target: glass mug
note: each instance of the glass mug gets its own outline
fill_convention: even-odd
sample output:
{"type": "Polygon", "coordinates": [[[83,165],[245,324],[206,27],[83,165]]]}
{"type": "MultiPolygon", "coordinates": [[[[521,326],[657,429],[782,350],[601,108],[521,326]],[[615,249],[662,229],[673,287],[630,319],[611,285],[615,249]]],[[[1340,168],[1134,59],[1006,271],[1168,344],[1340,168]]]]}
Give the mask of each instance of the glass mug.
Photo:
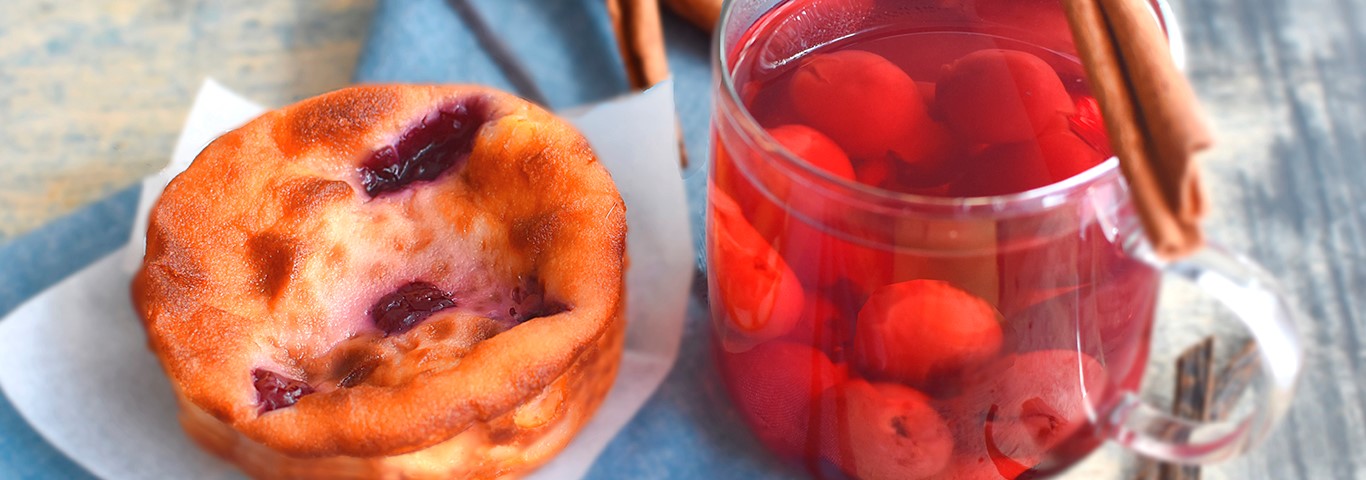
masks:
{"type": "MultiPolygon", "coordinates": [[[[706,242],[709,291],[721,374],[740,415],[767,449],[826,478],[1036,478],[1064,470],[1109,439],[1147,456],[1180,463],[1208,463],[1241,454],[1262,439],[1287,409],[1302,361],[1293,312],[1261,269],[1212,245],[1188,259],[1167,263],[1152,256],[1086,86],[1058,0],[731,0],[725,4],[716,38],[715,99],[706,242]],[[1215,395],[1241,395],[1243,408],[1230,420],[1183,420],[1146,403],[1137,395],[1147,362],[1162,277],[1186,279],[1232,311],[1258,346],[1258,378],[1215,395]],[[1024,104],[1050,95],[1067,101],[1043,126],[1030,122],[1022,144],[1009,118],[1034,107],[996,109],[1003,99],[1024,104]],[[1019,85],[1030,71],[1056,74],[1067,94],[1045,94],[1019,85]],[[970,55],[1011,64],[1010,78],[963,66],[970,55]],[[957,83],[987,83],[965,94],[947,79],[962,70],[957,83]],[[965,116],[956,112],[976,108],[990,113],[965,116]]],[[[1164,0],[1153,1],[1154,18],[1170,32],[1178,65],[1184,54],[1164,0]]]]}

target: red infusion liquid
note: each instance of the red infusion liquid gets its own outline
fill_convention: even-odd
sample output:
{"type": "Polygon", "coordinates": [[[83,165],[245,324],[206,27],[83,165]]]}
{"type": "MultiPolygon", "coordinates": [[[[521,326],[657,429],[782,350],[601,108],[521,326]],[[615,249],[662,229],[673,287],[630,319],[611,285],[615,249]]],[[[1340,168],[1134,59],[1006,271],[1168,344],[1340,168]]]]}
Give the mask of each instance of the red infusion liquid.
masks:
{"type": "MultiPolygon", "coordinates": [[[[937,237],[935,223],[907,221],[908,243],[891,246],[831,233],[823,222],[848,214],[837,207],[793,209],[793,199],[807,195],[799,182],[768,185],[763,169],[741,167],[736,142],[716,141],[712,175],[708,232],[710,293],[723,378],[740,414],[764,446],[823,478],[906,479],[989,479],[1038,478],[1070,466],[1101,443],[1096,417],[1124,391],[1136,389],[1146,360],[1157,282],[1155,271],[1126,256],[1116,242],[1124,229],[1078,214],[1067,228],[1037,226],[1060,217],[956,222],[953,235],[937,237]],[[1046,233],[1021,241],[1019,231],[1030,227],[1046,233]]],[[[1019,193],[1066,181],[1110,157],[1106,133],[1071,46],[1066,23],[1055,1],[914,2],[805,0],[782,3],[757,22],[732,58],[734,83],[747,110],[779,145],[831,177],[891,191],[938,197],[984,197],[1019,193]],[[856,33],[814,47],[803,41],[824,25],[856,26],[856,33]],[[934,20],[909,27],[895,20],[920,3],[934,20]]]]}

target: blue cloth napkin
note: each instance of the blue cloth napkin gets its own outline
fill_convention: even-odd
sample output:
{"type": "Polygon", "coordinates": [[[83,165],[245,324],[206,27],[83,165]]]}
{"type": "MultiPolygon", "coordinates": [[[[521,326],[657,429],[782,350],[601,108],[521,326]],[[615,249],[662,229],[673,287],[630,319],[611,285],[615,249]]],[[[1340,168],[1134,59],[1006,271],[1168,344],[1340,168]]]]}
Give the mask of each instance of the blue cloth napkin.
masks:
{"type": "MultiPolygon", "coordinates": [[[[127,241],[138,199],[138,186],[125,190],[0,246],[0,318],[4,317],[27,299],[120,247],[127,241]]],[[[44,440],[18,413],[6,397],[0,394],[0,479],[87,479],[93,477],[44,440]]]]}

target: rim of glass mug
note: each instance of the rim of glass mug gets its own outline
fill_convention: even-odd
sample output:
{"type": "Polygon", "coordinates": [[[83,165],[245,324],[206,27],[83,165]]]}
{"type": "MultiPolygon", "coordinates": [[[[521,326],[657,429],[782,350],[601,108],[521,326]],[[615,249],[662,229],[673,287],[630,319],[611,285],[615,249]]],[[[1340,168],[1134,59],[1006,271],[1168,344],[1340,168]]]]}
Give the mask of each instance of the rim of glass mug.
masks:
{"type": "MultiPolygon", "coordinates": [[[[787,174],[796,174],[815,180],[819,183],[805,182],[804,187],[824,190],[826,194],[884,211],[900,211],[948,212],[952,217],[1000,216],[1005,213],[1016,214],[1029,214],[1059,206],[1085,194],[1089,187],[1110,181],[1119,176],[1118,159],[1112,156],[1093,167],[1065,180],[1022,192],[1004,195],[971,197],[942,197],[896,192],[837,177],[800,158],[772,138],[744,104],[735,85],[727,36],[741,36],[752,26],[752,22],[735,27],[736,17],[731,13],[738,0],[725,0],[712,41],[713,73],[721,82],[724,92],[721,99],[725,108],[718,108],[713,113],[720,121],[723,117],[739,129],[745,140],[775,159],[775,164],[787,174]]],[[[1177,68],[1184,70],[1186,63],[1186,49],[1179,24],[1167,0],[1148,0],[1155,20],[1167,31],[1169,48],[1177,68]]],[[[1053,51],[1074,59],[1075,55],[1053,51]]],[[[774,0],[774,5],[786,0],[774,0]]]]}

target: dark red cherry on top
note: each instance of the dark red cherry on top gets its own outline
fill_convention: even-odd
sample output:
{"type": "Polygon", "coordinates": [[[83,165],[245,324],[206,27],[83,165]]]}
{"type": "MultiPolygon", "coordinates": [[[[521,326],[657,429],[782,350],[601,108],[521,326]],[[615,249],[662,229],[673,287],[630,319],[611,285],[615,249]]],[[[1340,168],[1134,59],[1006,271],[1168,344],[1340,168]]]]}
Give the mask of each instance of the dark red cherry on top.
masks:
{"type": "Polygon", "coordinates": [[[376,326],[387,335],[392,335],[404,333],[435,313],[456,306],[451,294],[430,283],[424,282],[411,282],[380,298],[369,310],[369,315],[376,326]]]}
{"type": "Polygon", "coordinates": [[[258,413],[264,413],[281,408],[292,406],[303,396],[313,393],[314,389],[305,382],[286,377],[278,373],[262,369],[257,369],[252,372],[253,386],[258,395],[258,413]]]}
{"type": "Polygon", "coordinates": [[[364,190],[371,198],[402,190],[413,183],[433,180],[464,160],[472,150],[475,136],[484,123],[488,121],[488,107],[484,98],[472,97],[445,105],[402,134],[395,143],[377,150],[358,168],[364,190]]]}

